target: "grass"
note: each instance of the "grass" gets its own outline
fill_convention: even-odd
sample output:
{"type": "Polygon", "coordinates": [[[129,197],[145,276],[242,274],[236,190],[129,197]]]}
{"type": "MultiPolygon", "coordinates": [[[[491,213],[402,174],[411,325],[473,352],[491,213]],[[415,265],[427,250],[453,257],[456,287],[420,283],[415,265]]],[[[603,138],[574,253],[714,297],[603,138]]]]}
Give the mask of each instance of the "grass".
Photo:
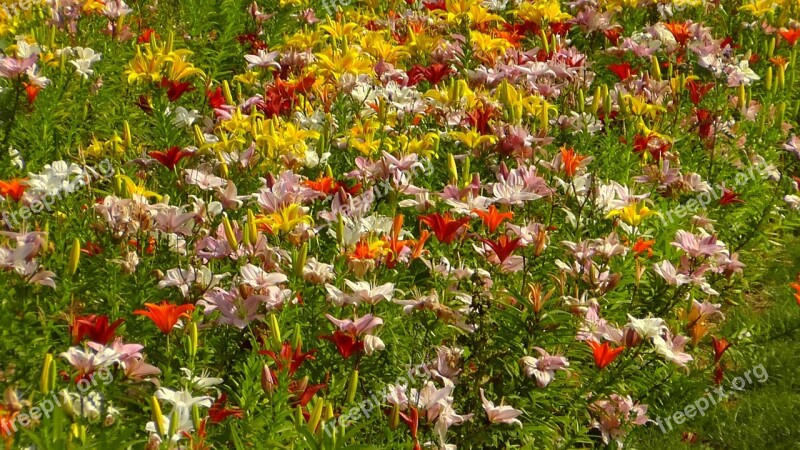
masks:
{"type": "MultiPolygon", "coordinates": [[[[760,276],[746,296],[746,303],[728,310],[726,326],[713,334],[738,342],[722,357],[727,370],[723,387],[729,388],[733,379],[762,363],[768,376],[762,384],[755,380],[742,391],[715,407],[711,407],[703,417],[699,415],[663,434],[657,425],[649,426],[631,440],[631,448],[652,449],[793,449],[800,448],[800,428],[796,425],[800,412],[800,379],[797,375],[797,369],[800,365],[800,308],[794,300],[787,285],[800,270],[800,240],[796,239],[775,255],[761,255],[766,263],[760,276]]],[[[650,418],[664,417],[682,409],[704,395],[706,389],[713,383],[698,384],[666,398],[658,408],[655,403],[650,412],[650,418]]]]}

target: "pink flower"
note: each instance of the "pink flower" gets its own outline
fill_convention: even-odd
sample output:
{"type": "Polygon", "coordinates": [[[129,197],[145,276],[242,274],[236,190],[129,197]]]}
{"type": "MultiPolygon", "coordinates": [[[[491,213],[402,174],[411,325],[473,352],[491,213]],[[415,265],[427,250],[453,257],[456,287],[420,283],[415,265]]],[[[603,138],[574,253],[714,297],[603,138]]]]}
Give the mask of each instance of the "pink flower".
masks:
{"type": "Polygon", "coordinates": [[[539,387],[546,387],[554,378],[555,370],[563,370],[570,366],[567,359],[559,355],[552,356],[546,351],[539,347],[534,347],[540,354],[540,358],[535,358],[530,356],[526,356],[520,359],[520,363],[523,367],[526,376],[535,378],[539,387]]]}
{"type": "Polygon", "coordinates": [[[506,405],[495,406],[493,402],[489,401],[485,398],[484,390],[481,387],[480,394],[483,406],[490,422],[493,423],[517,424],[522,428],[522,423],[516,418],[524,412],[513,408],[513,407],[506,405]]]}
{"type": "Polygon", "coordinates": [[[353,337],[360,335],[365,334],[374,328],[383,324],[383,320],[370,314],[364,316],[353,321],[348,319],[344,320],[337,319],[326,313],[326,317],[343,332],[350,333],[353,337]]]}

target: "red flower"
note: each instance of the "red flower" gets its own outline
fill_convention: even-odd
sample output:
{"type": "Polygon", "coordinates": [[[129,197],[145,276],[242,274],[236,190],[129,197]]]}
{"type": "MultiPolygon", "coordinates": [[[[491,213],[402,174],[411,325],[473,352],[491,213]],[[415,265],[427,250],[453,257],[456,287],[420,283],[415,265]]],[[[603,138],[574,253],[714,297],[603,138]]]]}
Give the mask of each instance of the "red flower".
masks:
{"type": "Polygon", "coordinates": [[[514,250],[520,246],[519,242],[521,238],[516,238],[510,241],[507,235],[504,235],[499,238],[497,242],[486,239],[481,239],[481,241],[490,247],[495,253],[501,264],[512,254],[514,250]]]}
{"type": "Polygon", "coordinates": [[[22,197],[24,192],[27,188],[27,185],[20,183],[26,179],[13,179],[8,181],[0,181],[0,196],[6,197],[6,198],[10,197],[19,202],[22,197]]]}
{"type": "Polygon", "coordinates": [[[717,338],[712,336],[712,342],[714,350],[714,358],[715,364],[720,362],[722,356],[727,349],[731,347],[731,344],[727,340],[723,338],[718,340],[717,338]]]}
{"type": "Polygon", "coordinates": [[[414,441],[414,450],[421,448],[418,439],[419,413],[416,407],[409,405],[409,409],[408,413],[400,412],[399,415],[404,424],[408,427],[412,438],[414,441]]]}
{"type": "Polygon", "coordinates": [[[189,317],[188,312],[195,310],[194,305],[189,304],[181,305],[170,304],[166,301],[162,301],[160,305],[149,303],[144,303],[148,310],[135,310],[133,314],[149,317],[158,328],[165,334],[169,334],[181,317],[189,317]]]}
{"type": "Polygon", "coordinates": [[[676,40],[681,47],[685,46],[688,40],[691,36],[689,29],[688,23],[671,22],[665,24],[676,40]]]}
{"type": "Polygon", "coordinates": [[[84,338],[88,337],[90,341],[103,345],[107,345],[115,336],[115,331],[125,320],[121,318],[109,325],[109,318],[104,315],[99,316],[92,314],[87,316],[75,318],[70,328],[73,339],[73,344],[79,344],[84,338]]]}
{"type": "Polygon", "coordinates": [[[152,151],[148,152],[149,156],[155,159],[164,166],[170,170],[174,170],[181,159],[193,156],[192,152],[182,150],[179,146],[171,146],[166,152],[162,151],[152,151]]]}
{"type": "Polygon", "coordinates": [[[332,195],[338,191],[340,184],[334,178],[327,176],[322,176],[315,180],[306,180],[303,184],[315,191],[323,193],[327,195],[332,195]]]}
{"type": "Polygon", "coordinates": [[[565,36],[571,28],[573,24],[569,22],[554,22],[550,24],[550,28],[552,32],[556,35],[561,36],[565,36]]]}
{"type": "Polygon", "coordinates": [[[466,120],[469,125],[473,127],[482,135],[490,134],[489,121],[494,114],[495,109],[491,106],[485,105],[481,105],[481,107],[473,112],[467,114],[467,118],[466,120]]]}
{"type": "Polygon", "coordinates": [[[783,29],[779,31],[780,36],[784,38],[790,45],[790,46],[794,46],[800,37],[800,28],[790,29],[783,29]]]}
{"type": "Polygon", "coordinates": [[[455,71],[448,66],[440,63],[434,63],[427,67],[419,65],[415,65],[408,71],[409,81],[409,85],[415,85],[423,78],[431,84],[435,85],[442,81],[455,72],[455,71]]]}
{"type": "Polygon", "coordinates": [[[288,366],[288,372],[291,377],[305,360],[313,360],[316,358],[312,355],[318,350],[314,350],[304,353],[301,350],[302,344],[295,349],[292,348],[289,342],[283,342],[280,353],[276,354],[270,350],[263,350],[258,353],[270,356],[275,362],[280,370],[282,370],[288,366]]]}
{"type": "Polygon", "coordinates": [[[101,246],[95,243],[91,242],[87,242],[83,248],[81,249],[81,253],[85,254],[91,257],[100,254],[103,250],[101,246]]]}
{"type": "Polygon", "coordinates": [[[723,369],[721,365],[717,365],[715,368],[714,375],[714,381],[715,385],[720,385],[723,380],[724,374],[724,373],[723,369]]]}
{"type": "Polygon", "coordinates": [[[484,224],[488,227],[490,232],[494,232],[504,220],[511,220],[513,217],[513,212],[509,211],[504,213],[499,212],[495,206],[490,204],[489,211],[473,210],[482,220],[484,224]]]}
{"type": "Polygon", "coordinates": [[[449,212],[443,216],[438,213],[428,215],[420,216],[420,222],[424,223],[429,226],[439,241],[448,244],[452,242],[459,231],[463,227],[470,221],[470,217],[466,217],[458,219],[453,219],[449,212]]]}
{"type": "Polygon", "coordinates": [[[151,37],[155,34],[156,38],[158,38],[158,34],[151,28],[145,28],[141,33],[138,38],[137,41],[138,44],[145,44],[150,42],[151,41],[151,37]]]}
{"type": "Polygon", "coordinates": [[[332,342],[336,345],[338,351],[343,358],[347,359],[355,353],[364,350],[364,344],[352,336],[337,329],[332,335],[321,336],[321,338],[332,342]]]}
{"type": "Polygon", "coordinates": [[[222,91],[221,87],[217,87],[214,91],[207,91],[206,94],[209,104],[212,108],[217,109],[225,105],[225,98],[222,91]]]}
{"type": "Polygon", "coordinates": [[[723,189],[723,194],[719,201],[721,205],[727,205],[733,203],[745,203],[745,201],[739,198],[739,194],[731,190],[727,189],[723,189]]]}
{"type": "Polygon", "coordinates": [[[29,106],[34,103],[41,89],[38,85],[25,83],[25,87],[26,95],[29,106]]]}
{"type": "Polygon", "coordinates": [[[702,100],[707,93],[714,87],[714,83],[699,83],[694,80],[690,80],[686,82],[686,86],[689,92],[690,99],[694,105],[698,105],[702,100]]]}
{"type": "Polygon", "coordinates": [[[607,28],[603,30],[603,34],[606,36],[613,45],[617,45],[621,34],[622,29],[618,27],[611,28],[607,28]]]}
{"type": "Polygon", "coordinates": [[[621,81],[623,81],[634,75],[635,75],[639,72],[636,70],[631,68],[630,63],[625,62],[618,64],[609,64],[608,67],[621,81]]]}
{"type": "Polygon", "coordinates": [[[220,423],[228,417],[243,418],[245,413],[242,409],[234,408],[229,409],[224,406],[227,401],[227,395],[223,393],[209,409],[208,414],[212,423],[220,423]]]}
{"type": "Polygon", "coordinates": [[[145,94],[140,95],[135,104],[144,112],[149,115],[153,113],[153,108],[149,98],[145,94]]]}
{"type": "Polygon", "coordinates": [[[698,133],[701,139],[706,139],[710,138],[713,134],[713,126],[715,118],[714,118],[709,110],[699,109],[695,111],[698,124],[698,133]]]}
{"type": "Polygon", "coordinates": [[[603,369],[616,359],[616,358],[625,348],[624,346],[612,349],[607,341],[602,344],[602,345],[593,340],[588,340],[587,343],[592,349],[594,359],[598,368],[603,369]]]}
{"type": "Polygon", "coordinates": [[[174,102],[178,100],[184,93],[193,91],[196,89],[188,82],[177,82],[169,80],[165,78],[160,82],[160,87],[167,89],[167,96],[170,102],[174,102]]]}
{"type": "Polygon", "coordinates": [[[304,407],[308,404],[313,397],[318,391],[326,386],[325,384],[321,384],[308,386],[307,378],[297,382],[292,382],[289,387],[289,390],[292,394],[291,399],[291,403],[293,407],[299,406],[304,407]]]}

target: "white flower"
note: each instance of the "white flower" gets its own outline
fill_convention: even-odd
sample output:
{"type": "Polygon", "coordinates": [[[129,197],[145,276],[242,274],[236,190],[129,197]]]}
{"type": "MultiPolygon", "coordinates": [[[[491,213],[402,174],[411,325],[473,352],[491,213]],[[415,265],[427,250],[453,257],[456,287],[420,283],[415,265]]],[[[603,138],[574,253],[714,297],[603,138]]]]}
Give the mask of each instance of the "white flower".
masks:
{"type": "Polygon", "coordinates": [[[201,116],[197,110],[192,110],[190,111],[183,107],[179,106],[175,110],[173,114],[172,124],[176,126],[191,127],[201,116]]]}
{"type": "Polygon", "coordinates": [[[77,58],[69,62],[76,67],[76,72],[85,79],[88,79],[94,72],[92,68],[91,69],[92,64],[101,60],[101,54],[95,52],[92,48],[76,47],[71,49],[73,55],[77,58]]]}
{"type": "Polygon", "coordinates": [[[385,346],[384,342],[378,337],[373,335],[366,335],[363,340],[365,353],[368,355],[372,355],[374,352],[384,350],[385,346]]]}
{"type": "Polygon", "coordinates": [[[484,391],[481,387],[480,391],[480,395],[483,407],[487,415],[489,422],[494,423],[516,424],[522,427],[522,423],[515,418],[522,414],[522,411],[507,405],[494,406],[494,403],[486,399],[484,391]]]}

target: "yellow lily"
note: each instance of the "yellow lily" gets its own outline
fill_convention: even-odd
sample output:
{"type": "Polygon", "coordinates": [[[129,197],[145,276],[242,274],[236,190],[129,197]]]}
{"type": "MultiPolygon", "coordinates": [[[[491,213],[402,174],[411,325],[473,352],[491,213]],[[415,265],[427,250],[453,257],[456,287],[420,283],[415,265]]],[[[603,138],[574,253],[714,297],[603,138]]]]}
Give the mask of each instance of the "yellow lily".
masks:
{"type": "Polygon", "coordinates": [[[647,206],[643,206],[637,209],[638,205],[634,204],[623,207],[625,208],[612,210],[605,218],[609,218],[619,216],[620,220],[631,226],[639,226],[643,220],[645,218],[651,215],[657,215],[658,213],[649,209],[647,206]]]}
{"type": "Polygon", "coordinates": [[[497,141],[497,137],[493,135],[482,135],[473,129],[465,132],[461,131],[453,131],[449,132],[450,136],[471,150],[475,150],[488,144],[493,144],[497,141]]]}
{"type": "Polygon", "coordinates": [[[119,179],[123,181],[125,185],[127,193],[130,196],[138,195],[147,198],[153,198],[157,201],[160,201],[163,197],[159,194],[155,192],[147,190],[144,186],[144,182],[141,182],[137,185],[131,178],[126,175],[116,175],[119,179]]]}
{"type": "Polygon", "coordinates": [[[290,204],[273,213],[267,215],[255,221],[256,224],[265,224],[270,227],[273,233],[281,232],[288,233],[292,231],[297,224],[301,223],[314,224],[312,217],[306,213],[305,209],[298,204],[290,204]]]}

